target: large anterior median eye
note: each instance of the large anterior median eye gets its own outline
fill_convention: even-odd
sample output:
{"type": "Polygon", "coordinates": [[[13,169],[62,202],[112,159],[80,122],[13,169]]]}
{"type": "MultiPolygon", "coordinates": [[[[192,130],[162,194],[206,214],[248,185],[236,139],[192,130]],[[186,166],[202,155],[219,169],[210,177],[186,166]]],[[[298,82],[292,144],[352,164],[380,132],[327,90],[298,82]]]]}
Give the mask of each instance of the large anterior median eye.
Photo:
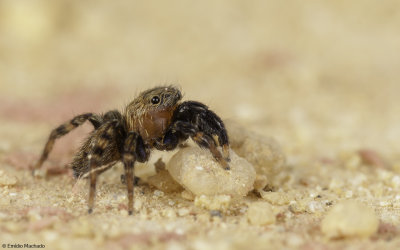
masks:
{"type": "Polygon", "coordinates": [[[154,104],[158,104],[160,102],[160,98],[158,96],[154,96],[153,98],[152,96],[151,103],[154,104]]]}

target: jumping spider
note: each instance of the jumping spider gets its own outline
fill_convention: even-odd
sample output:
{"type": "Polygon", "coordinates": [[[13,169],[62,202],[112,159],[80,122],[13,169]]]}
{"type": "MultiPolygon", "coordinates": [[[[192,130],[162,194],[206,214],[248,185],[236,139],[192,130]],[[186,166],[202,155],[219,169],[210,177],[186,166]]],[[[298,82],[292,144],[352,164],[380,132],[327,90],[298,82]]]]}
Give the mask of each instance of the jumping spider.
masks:
{"type": "Polygon", "coordinates": [[[134,175],[133,170],[135,161],[146,162],[149,158],[151,149],[164,150],[173,150],[181,143],[190,137],[201,147],[209,149],[214,157],[225,169],[229,171],[229,144],[227,132],[221,119],[205,105],[199,102],[193,101],[179,102],[182,98],[181,92],[175,87],[169,86],[167,87],[157,87],[143,92],[128,105],[123,112],[113,110],[103,114],[85,113],[78,116],[54,129],[51,133],[40,158],[34,167],[34,173],[40,168],[52,149],[56,139],[62,137],[88,120],[93,125],[94,129],[89,135],[75,156],[71,164],[75,177],[80,178],[89,176],[90,182],[88,205],[88,212],[92,214],[94,202],[97,175],[110,168],[118,161],[122,161],[124,165],[128,197],[128,211],[131,216],[133,209],[133,197],[134,175]],[[218,150],[218,146],[222,146],[222,153],[218,150]]]}

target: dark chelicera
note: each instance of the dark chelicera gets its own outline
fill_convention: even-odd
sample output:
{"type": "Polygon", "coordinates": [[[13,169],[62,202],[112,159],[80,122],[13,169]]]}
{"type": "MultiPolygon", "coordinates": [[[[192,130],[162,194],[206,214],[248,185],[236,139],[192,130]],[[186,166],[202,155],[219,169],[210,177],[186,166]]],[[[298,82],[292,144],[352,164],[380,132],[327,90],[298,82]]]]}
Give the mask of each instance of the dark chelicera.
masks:
{"type": "Polygon", "coordinates": [[[166,150],[172,150],[190,137],[201,147],[209,149],[214,157],[225,169],[229,170],[229,142],[226,130],[221,119],[204,104],[193,101],[180,102],[182,95],[177,88],[169,86],[167,87],[157,87],[143,92],[128,105],[122,113],[116,110],[101,114],[86,113],[78,116],[54,129],[51,133],[40,158],[34,168],[34,172],[40,168],[53,147],[55,140],[70,132],[87,121],[91,122],[94,128],[75,156],[71,164],[76,178],[89,176],[90,182],[88,213],[93,212],[97,175],[113,166],[117,161],[122,161],[124,165],[126,182],[128,194],[128,211],[131,215],[133,211],[133,192],[134,178],[133,169],[135,161],[146,162],[149,158],[151,149],[166,150]],[[218,146],[222,146],[222,153],[218,150],[218,146]]]}

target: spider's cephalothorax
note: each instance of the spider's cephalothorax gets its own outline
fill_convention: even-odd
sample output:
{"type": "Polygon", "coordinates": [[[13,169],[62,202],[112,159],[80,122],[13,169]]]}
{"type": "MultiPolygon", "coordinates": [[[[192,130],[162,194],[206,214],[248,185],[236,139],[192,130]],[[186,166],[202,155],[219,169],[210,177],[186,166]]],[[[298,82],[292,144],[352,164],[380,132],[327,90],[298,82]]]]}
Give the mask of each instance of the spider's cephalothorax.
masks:
{"type": "Polygon", "coordinates": [[[128,212],[132,215],[133,207],[133,190],[134,180],[133,169],[135,161],[144,162],[148,160],[151,149],[166,150],[173,150],[182,142],[191,137],[198,145],[209,149],[215,158],[225,169],[229,170],[229,143],[227,133],[222,120],[204,104],[193,101],[180,102],[182,95],[176,87],[157,87],[143,92],[128,105],[122,113],[116,110],[110,111],[104,114],[98,114],[88,113],[76,116],[68,122],[59,126],[52,131],[39,160],[34,167],[34,171],[39,169],[48,156],[53,147],[55,140],[79,126],[88,120],[92,123],[94,129],[76,154],[71,164],[74,172],[74,176],[78,178],[89,176],[90,181],[89,202],[89,214],[93,209],[97,175],[106,170],[119,161],[123,161],[128,194],[128,212]],[[218,150],[218,146],[222,146],[222,153],[218,150]]]}

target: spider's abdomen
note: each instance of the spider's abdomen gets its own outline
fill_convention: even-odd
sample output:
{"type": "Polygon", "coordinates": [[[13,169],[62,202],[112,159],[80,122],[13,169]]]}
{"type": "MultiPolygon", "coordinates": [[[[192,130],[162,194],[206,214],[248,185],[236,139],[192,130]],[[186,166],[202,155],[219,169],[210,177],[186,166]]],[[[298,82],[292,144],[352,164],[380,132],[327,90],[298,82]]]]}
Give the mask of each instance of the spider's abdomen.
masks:
{"type": "MultiPolygon", "coordinates": [[[[98,137],[98,130],[94,130],[90,135],[83,144],[79,150],[76,154],[71,164],[74,173],[74,177],[78,178],[86,174],[89,170],[89,160],[90,150],[92,150],[92,146],[95,142],[98,137]]],[[[116,140],[117,142],[116,133],[111,134],[110,143],[100,150],[102,150],[102,156],[99,160],[98,168],[116,161],[120,160],[120,145],[117,145],[116,140]]],[[[106,171],[105,169],[100,172],[106,171]]]]}

